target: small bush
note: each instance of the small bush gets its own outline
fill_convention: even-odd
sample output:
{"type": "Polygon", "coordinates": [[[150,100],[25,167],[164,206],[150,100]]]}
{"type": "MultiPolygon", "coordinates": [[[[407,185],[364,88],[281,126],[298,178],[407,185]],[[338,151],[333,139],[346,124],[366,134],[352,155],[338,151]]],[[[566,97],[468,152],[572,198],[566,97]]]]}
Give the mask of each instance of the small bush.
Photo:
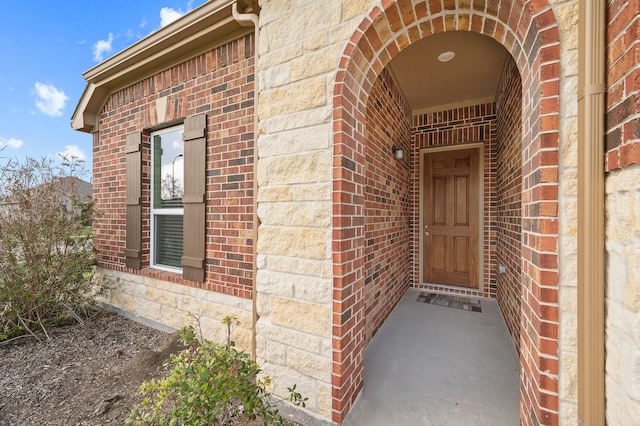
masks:
{"type": "MultiPolygon", "coordinates": [[[[258,365],[246,352],[236,349],[230,338],[231,325],[238,323],[233,317],[226,317],[223,321],[227,326],[227,343],[223,345],[206,340],[198,341],[193,326],[187,327],[180,331],[181,341],[189,347],[178,355],[171,355],[165,366],[170,370],[168,377],[143,383],[139,391],[146,396],[141,404],[134,407],[125,424],[129,425],[183,425],[238,424],[244,420],[258,421],[266,425],[276,424],[281,425],[288,424],[269,401],[270,395],[266,388],[269,384],[269,378],[258,378],[261,371],[258,365]]],[[[301,404],[303,400],[300,394],[295,392],[295,384],[290,390],[294,403],[301,404]]]]}
{"type": "Polygon", "coordinates": [[[22,163],[15,160],[6,160],[0,167],[0,341],[25,333],[36,336],[35,331],[39,328],[46,332],[46,325],[76,319],[80,321],[97,294],[102,293],[106,289],[105,285],[92,283],[92,269],[94,262],[91,228],[87,225],[94,213],[93,204],[76,196],[77,177],[82,171],[78,162],[65,161],[61,166],[49,159],[36,160],[29,158],[22,163]]]}

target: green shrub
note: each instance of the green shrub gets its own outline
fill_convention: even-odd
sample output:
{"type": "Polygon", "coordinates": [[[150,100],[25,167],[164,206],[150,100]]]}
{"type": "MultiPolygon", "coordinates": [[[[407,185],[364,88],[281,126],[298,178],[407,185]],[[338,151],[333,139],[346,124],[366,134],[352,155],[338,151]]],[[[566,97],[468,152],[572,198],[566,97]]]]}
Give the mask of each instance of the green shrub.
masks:
{"type": "Polygon", "coordinates": [[[89,201],[82,201],[76,195],[75,188],[81,169],[77,162],[68,162],[58,165],[49,159],[36,160],[29,158],[21,163],[15,160],[6,160],[0,167],[0,341],[25,333],[36,336],[35,331],[40,328],[46,333],[46,325],[58,323],[74,318],[80,321],[97,294],[104,292],[107,286],[92,282],[92,271],[94,260],[91,230],[86,225],[94,213],[93,204],[89,201]]]}
{"type": "MultiPolygon", "coordinates": [[[[288,424],[269,400],[271,395],[266,389],[270,382],[268,377],[259,378],[261,370],[257,363],[245,352],[237,349],[230,339],[231,326],[238,323],[234,317],[226,317],[223,321],[227,326],[227,343],[223,345],[197,338],[193,326],[188,326],[180,331],[180,337],[183,344],[187,345],[187,349],[178,354],[171,355],[165,366],[170,371],[167,377],[146,382],[141,385],[140,391],[145,397],[141,404],[134,407],[125,425],[187,425],[236,424],[243,420],[259,421],[265,425],[275,424],[280,425],[288,424]]],[[[297,405],[304,404],[301,395],[295,391],[295,385],[289,390],[292,394],[291,399],[297,405]]]]}

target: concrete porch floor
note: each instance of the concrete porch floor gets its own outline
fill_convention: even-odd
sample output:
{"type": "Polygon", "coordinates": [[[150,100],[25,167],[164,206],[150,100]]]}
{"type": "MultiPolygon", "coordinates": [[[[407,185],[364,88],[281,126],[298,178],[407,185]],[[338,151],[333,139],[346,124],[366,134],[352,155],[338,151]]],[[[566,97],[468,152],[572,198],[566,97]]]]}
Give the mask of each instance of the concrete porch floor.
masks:
{"type": "Polygon", "coordinates": [[[480,313],[416,302],[421,291],[410,288],[365,350],[365,368],[364,389],[343,423],[347,426],[401,425],[519,425],[519,362],[495,299],[481,299],[482,313],[480,313]]]}

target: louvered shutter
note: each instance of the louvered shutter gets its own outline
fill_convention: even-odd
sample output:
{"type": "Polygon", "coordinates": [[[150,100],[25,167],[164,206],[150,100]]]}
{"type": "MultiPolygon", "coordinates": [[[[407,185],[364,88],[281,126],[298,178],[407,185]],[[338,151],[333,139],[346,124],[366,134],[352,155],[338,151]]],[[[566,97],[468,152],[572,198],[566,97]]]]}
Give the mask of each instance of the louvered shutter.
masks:
{"type": "Polygon", "coordinates": [[[185,120],[183,137],[184,143],[184,193],[183,197],[184,211],[184,231],[183,254],[181,261],[183,269],[183,278],[194,281],[204,282],[205,272],[205,209],[206,157],[206,113],[189,117],[185,120]]]}
{"type": "Polygon", "coordinates": [[[141,149],[142,135],[139,131],[126,136],[126,195],[125,199],[126,211],[126,237],[125,248],[126,266],[135,269],[141,269],[142,212],[141,199],[141,178],[142,164],[141,149]]]}

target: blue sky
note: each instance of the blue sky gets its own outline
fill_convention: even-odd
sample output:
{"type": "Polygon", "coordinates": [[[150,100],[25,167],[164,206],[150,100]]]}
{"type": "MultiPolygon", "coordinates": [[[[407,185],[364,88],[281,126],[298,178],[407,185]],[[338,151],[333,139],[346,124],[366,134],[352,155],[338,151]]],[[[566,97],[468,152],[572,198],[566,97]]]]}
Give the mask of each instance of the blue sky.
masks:
{"type": "Polygon", "coordinates": [[[28,156],[38,158],[45,156],[56,158],[59,153],[69,154],[85,161],[87,168],[91,168],[91,135],[71,130],[70,120],[76,105],[86,85],[82,73],[174,20],[186,12],[203,4],[206,0],[108,0],[96,1],[0,0],[0,147],[5,147],[0,156],[21,159],[28,156]]]}

